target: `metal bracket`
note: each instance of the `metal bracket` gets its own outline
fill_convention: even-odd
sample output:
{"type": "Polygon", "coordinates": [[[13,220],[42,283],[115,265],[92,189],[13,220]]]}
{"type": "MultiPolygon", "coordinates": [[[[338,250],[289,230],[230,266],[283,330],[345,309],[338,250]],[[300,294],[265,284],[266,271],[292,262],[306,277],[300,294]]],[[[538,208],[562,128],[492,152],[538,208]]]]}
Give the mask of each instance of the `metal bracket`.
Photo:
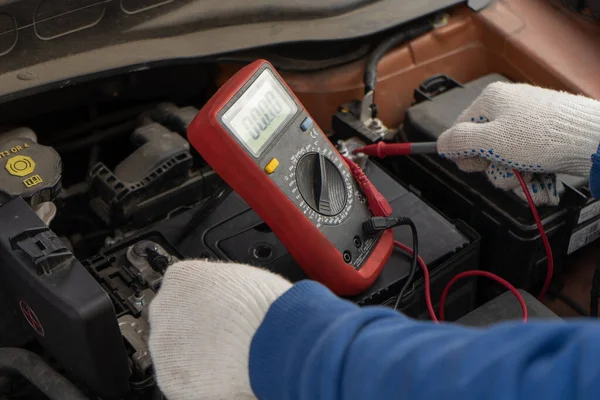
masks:
{"type": "Polygon", "coordinates": [[[388,130],[381,120],[377,118],[377,114],[374,101],[374,91],[372,90],[367,92],[363,98],[360,107],[360,114],[359,118],[362,123],[374,134],[381,138],[382,138],[387,134],[388,130]]]}
{"type": "Polygon", "coordinates": [[[137,371],[143,376],[146,376],[152,365],[148,343],[150,328],[148,322],[143,318],[137,318],[137,319],[130,315],[125,315],[118,319],[119,327],[123,336],[135,351],[132,357],[134,363],[137,371]]]}

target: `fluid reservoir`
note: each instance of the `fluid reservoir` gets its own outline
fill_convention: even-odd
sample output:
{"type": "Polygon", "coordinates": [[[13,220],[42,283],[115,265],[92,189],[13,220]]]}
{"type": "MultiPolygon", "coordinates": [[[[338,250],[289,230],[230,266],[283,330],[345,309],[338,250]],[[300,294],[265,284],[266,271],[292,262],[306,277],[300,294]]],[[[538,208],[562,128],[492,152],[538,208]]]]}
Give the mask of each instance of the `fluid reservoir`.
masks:
{"type": "Polygon", "coordinates": [[[61,159],[58,153],[51,147],[41,145],[37,143],[37,139],[34,132],[25,128],[23,128],[0,135],[0,204],[4,204],[12,198],[20,196],[36,210],[44,203],[50,202],[56,197],[61,188],[61,159]]]}

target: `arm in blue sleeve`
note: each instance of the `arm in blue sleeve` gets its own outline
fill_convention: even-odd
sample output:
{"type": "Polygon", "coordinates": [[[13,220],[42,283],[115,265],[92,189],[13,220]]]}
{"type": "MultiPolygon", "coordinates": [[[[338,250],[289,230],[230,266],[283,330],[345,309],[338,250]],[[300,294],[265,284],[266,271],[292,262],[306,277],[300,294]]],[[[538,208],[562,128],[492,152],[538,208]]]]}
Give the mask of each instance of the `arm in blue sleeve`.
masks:
{"type": "Polygon", "coordinates": [[[324,287],[314,282],[301,282],[277,300],[272,306],[253,339],[250,354],[250,378],[253,389],[259,399],[280,400],[376,400],[397,399],[496,400],[540,398],[546,400],[585,399],[600,399],[600,323],[589,321],[545,323],[509,323],[485,330],[413,321],[390,309],[380,307],[360,308],[336,297],[324,287]]]}
{"type": "Polygon", "coordinates": [[[598,149],[591,157],[592,165],[590,173],[589,182],[589,186],[592,197],[596,198],[600,198],[600,145],[598,149]]]}

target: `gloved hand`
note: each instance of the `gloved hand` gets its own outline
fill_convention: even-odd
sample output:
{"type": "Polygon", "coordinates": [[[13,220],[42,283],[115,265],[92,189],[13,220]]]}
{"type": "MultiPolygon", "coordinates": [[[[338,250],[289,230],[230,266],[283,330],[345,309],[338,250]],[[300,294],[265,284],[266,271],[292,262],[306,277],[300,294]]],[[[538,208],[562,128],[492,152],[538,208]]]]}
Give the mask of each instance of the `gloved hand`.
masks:
{"type": "Polygon", "coordinates": [[[584,97],[522,84],[494,83],[487,87],[477,100],[458,118],[456,125],[442,135],[438,141],[438,150],[441,156],[455,161],[461,170],[471,172],[484,171],[495,186],[504,189],[514,189],[517,194],[524,198],[523,192],[512,169],[521,170],[536,204],[559,204],[555,172],[580,176],[588,176],[592,165],[591,156],[597,151],[600,141],[600,102],[584,97]]]}
{"type": "Polygon", "coordinates": [[[260,269],[241,265],[201,261],[183,261],[173,265],[167,270],[160,292],[150,305],[150,348],[159,387],[170,400],[229,400],[254,399],[249,379],[248,363],[251,340],[273,302],[293,285],[279,276],[260,269]]]}

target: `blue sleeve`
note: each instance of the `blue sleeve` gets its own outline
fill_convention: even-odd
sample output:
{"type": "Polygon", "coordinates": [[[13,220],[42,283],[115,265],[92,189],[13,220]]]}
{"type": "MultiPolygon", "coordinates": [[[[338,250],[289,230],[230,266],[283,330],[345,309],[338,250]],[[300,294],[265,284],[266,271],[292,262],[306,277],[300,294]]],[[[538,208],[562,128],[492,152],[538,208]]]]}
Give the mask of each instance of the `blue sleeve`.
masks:
{"type": "Polygon", "coordinates": [[[593,198],[600,198],[600,145],[598,149],[591,157],[592,165],[590,173],[589,184],[591,194],[593,198]]]}
{"type": "Polygon", "coordinates": [[[273,304],[253,339],[250,354],[250,378],[253,389],[259,399],[280,400],[378,400],[395,399],[497,400],[538,398],[546,400],[583,399],[600,399],[600,323],[589,321],[545,323],[514,323],[501,325],[485,330],[413,321],[390,309],[375,307],[362,309],[336,297],[324,287],[314,282],[300,282],[273,304]]]}

